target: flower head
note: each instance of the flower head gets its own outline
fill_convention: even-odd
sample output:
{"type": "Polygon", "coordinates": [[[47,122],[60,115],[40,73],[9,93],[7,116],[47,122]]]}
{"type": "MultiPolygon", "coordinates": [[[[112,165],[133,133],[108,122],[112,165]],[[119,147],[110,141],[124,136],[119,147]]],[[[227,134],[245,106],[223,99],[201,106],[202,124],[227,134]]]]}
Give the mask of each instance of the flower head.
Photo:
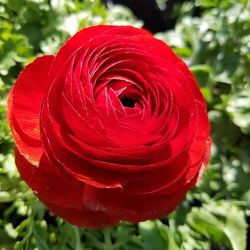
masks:
{"type": "Polygon", "coordinates": [[[210,149],[210,133],[205,101],[193,76],[186,66],[165,43],[156,39],[145,30],[126,26],[95,26],[83,29],[65,43],[56,56],[45,56],[37,58],[33,63],[29,64],[19,76],[9,95],[8,108],[8,117],[16,147],[16,164],[22,177],[40,199],[51,211],[76,225],[95,228],[117,224],[121,220],[137,222],[162,216],[174,210],[184,197],[187,191],[195,185],[199,176],[208,162],[210,149]]]}

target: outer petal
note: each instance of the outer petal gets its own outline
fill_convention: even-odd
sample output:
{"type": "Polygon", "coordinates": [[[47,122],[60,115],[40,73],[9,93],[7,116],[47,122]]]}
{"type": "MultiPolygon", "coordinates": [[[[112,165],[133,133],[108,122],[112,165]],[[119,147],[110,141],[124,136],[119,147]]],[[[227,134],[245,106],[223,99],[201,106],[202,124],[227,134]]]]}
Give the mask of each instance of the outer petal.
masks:
{"type": "Polygon", "coordinates": [[[40,163],[38,167],[36,167],[31,164],[22,156],[17,149],[15,154],[16,164],[21,176],[25,181],[32,189],[35,193],[45,204],[52,204],[63,207],[80,209],[84,208],[82,195],[84,190],[84,184],[72,178],[72,179],[68,176],[62,172],[58,172],[58,170],[53,166],[45,155],[42,156],[40,163]]]}
{"type": "Polygon", "coordinates": [[[33,62],[27,66],[19,76],[8,97],[8,118],[16,146],[21,154],[28,160],[35,165],[39,165],[39,160],[43,152],[40,137],[39,118],[41,103],[49,88],[50,84],[48,80],[48,73],[54,57],[52,56],[44,56],[38,58],[33,62]]]}
{"type": "Polygon", "coordinates": [[[56,215],[60,216],[69,222],[80,227],[83,227],[95,229],[105,227],[110,227],[115,225],[119,223],[119,217],[115,215],[111,215],[107,213],[100,211],[92,211],[85,209],[80,210],[76,209],[60,207],[53,204],[46,204],[49,210],[56,214],[56,215]]]}
{"type": "Polygon", "coordinates": [[[92,210],[107,212],[120,217],[122,220],[126,220],[132,222],[137,222],[149,219],[160,217],[164,215],[173,211],[184,197],[186,191],[186,187],[179,190],[173,193],[166,195],[160,195],[156,196],[152,195],[126,195],[122,190],[106,189],[102,189],[93,187],[86,185],[84,193],[84,200],[87,207],[92,210]]]}
{"type": "Polygon", "coordinates": [[[67,221],[80,227],[97,228],[116,225],[119,221],[118,215],[110,215],[101,211],[91,211],[86,208],[83,203],[83,198],[84,184],[72,178],[71,180],[61,172],[61,173],[53,166],[45,155],[43,154],[39,167],[32,166],[16,149],[16,164],[21,175],[25,182],[29,185],[39,198],[48,208],[52,212],[62,217],[67,221]]]}

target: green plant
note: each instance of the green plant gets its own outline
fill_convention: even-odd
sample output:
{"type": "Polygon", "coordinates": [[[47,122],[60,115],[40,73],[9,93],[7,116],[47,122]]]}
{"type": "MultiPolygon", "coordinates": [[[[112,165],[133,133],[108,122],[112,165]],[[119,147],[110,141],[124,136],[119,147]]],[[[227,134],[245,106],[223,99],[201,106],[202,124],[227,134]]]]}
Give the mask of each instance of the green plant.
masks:
{"type": "Polygon", "coordinates": [[[160,220],[142,222],[137,225],[124,222],[111,229],[99,230],[90,230],[80,229],[64,222],[47,211],[20,178],[15,168],[13,153],[13,145],[6,120],[6,96],[21,69],[37,55],[45,53],[55,53],[61,44],[80,27],[103,23],[116,23],[140,25],[140,22],[134,20],[130,12],[119,7],[108,10],[97,0],[89,1],[65,0],[61,1],[51,0],[0,0],[0,250],[15,249],[63,250],[76,249],[105,249],[130,250],[149,249],[192,250],[221,249],[245,250],[247,229],[246,217],[250,215],[250,187],[249,183],[250,171],[249,149],[250,145],[250,99],[250,5],[248,0],[241,0],[237,2],[231,0],[197,0],[181,6],[177,9],[178,21],[175,30],[157,35],[171,45],[180,56],[184,58],[197,78],[207,102],[213,139],[212,158],[209,166],[197,187],[189,193],[178,209],[167,217],[160,220]],[[202,10],[200,17],[193,17],[193,10],[195,6],[202,10]]]}

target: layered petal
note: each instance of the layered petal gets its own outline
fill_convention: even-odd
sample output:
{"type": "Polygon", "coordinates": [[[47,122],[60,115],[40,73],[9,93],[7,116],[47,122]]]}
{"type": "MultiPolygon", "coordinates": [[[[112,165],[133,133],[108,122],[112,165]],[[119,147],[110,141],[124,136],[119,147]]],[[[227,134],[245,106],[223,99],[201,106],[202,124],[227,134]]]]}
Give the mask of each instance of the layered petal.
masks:
{"type": "Polygon", "coordinates": [[[94,228],[113,225],[122,220],[134,222],[160,217],[174,210],[185,196],[186,192],[195,185],[208,163],[211,144],[210,131],[205,102],[195,79],[186,66],[165,43],[156,39],[147,31],[128,26],[94,26],[82,30],[68,40],[55,57],[51,56],[39,58],[27,67],[20,75],[9,96],[9,120],[16,145],[16,163],[22,177],[34,191],[43,203],[53,212],[75,225],[94,228]]]}
{"type": "Polygon", "coordinates": [[[41,103],[47,93],[50,86],[48,75],[54,56],[44,56],[36,58],[36,60],[27,66],[20,74],[8,97],[8,117],[16,146],[21,154],[29,161],[37,166],[43,152],[40,136],[40,129],[39,120],[41,103]]]}

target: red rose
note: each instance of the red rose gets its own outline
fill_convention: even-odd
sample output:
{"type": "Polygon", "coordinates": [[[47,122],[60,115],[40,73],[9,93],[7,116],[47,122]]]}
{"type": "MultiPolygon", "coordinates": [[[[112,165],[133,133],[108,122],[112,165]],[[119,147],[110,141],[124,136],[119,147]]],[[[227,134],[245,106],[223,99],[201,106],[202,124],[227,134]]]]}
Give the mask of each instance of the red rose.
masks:
{"type": "Polygon", "coordinates": [[[187,191],[195,185],[208,162],[210,149],[210,134],[205,102],[194,78],[186,66],[172,51],[167,45],[156,39],[148,31],[127,26],[96,26],[83,29],[65,43],[56,56],[45,56],[37,58],[33,63],[29,64],[19,76],[9,96],[8,107],[8,118],[16,146],[16,164],[22,177],[40,199],[51,211],[76,225],[95,228],[117,224],[121,220],[137,222],[162,216],[174,210],[184,197],[187,191]]]}

